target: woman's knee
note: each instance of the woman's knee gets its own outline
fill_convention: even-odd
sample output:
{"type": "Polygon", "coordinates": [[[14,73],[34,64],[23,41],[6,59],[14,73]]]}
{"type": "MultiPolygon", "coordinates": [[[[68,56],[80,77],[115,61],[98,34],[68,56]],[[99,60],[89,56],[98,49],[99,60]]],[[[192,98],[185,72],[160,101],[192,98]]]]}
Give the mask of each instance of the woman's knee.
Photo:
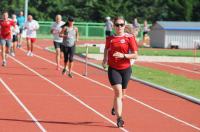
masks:
{"type": "Polygon", "coordinates": [[[115,97],[120,98],[124,97],[123,96],[123,94],[122,90],[121,85],[117,84],[118,85],[114,85],[113,87],[115,95],[115,97]]]}

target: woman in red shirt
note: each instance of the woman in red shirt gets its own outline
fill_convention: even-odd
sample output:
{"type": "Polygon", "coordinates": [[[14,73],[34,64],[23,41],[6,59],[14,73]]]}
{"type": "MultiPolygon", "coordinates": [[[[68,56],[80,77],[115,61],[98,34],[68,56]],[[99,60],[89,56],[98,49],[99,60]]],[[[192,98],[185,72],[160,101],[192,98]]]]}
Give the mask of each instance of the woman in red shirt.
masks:
{"type": "Polygon", "coordinates": [[[2,60],[3,58],[2,66],[6,66],[6,56],[9,52],[10,48],[12,44],[12,38],[11,34],[12,36],[11,27],[14,26],[15,26],[15,22],[9,19],[8,16],[8,12],[4,12],[3,15],[3,20],[0,20],[0,26],[1,38],[0,42],[2,53],[2,60]]]}
{"type": "Polygon", "coordinates": [[[112,110],[112,115],[116,114],[117,118],[117,126],[119,127],[123,127],[124,123],[123,119],[122,118],[122,101],[125,95],[127,86],[130,79],[132,73],[130,59],[136,59],[138,55],[137,49],[138,50],[136,41],[134,36],[130,34],[128,34],[124,32],[125,26],[125,20],[121,17],[116,17],[114,20],[114,25],[115,35],[107,37],[106,40],[106,46],[104,52],[104,58],[102,64],[102,65],[105,69],[107,63],[109,67],[108,68],[108,77],[111,85],[112,85],[114,92],[114,102],[112,110]]]}

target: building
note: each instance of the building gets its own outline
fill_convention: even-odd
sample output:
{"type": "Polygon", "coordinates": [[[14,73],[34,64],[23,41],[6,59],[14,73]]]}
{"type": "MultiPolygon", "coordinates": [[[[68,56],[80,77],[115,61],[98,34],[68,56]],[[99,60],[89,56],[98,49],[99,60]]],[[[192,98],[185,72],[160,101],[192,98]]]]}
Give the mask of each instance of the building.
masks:
{"type": "Polygon", "coordinates": [[[150,43],[151,47],[162,48],[171,48],[176,47],[174,48],[190,49],[199,48],[200,46],[200,22],[187,22],[169,21],[158,21],[152,26],[150,34],[150,43]]]}

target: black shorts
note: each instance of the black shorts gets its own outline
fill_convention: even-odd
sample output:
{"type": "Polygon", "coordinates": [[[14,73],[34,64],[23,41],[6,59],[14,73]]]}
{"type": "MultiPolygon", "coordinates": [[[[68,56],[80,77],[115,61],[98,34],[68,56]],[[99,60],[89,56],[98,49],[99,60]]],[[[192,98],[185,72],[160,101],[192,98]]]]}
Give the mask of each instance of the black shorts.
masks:
{"type": "Polygon", "coordinates": [[[63,54],[64,52],[64,61],[65,63],[69,61],[69,62],[73,62],[73,57],[75,53],[75,46],[69,47],[63,46],[62,44],[62,49],[61,47],[63,54]]]}
{"type": "Polygon", "coordinates": [[[118,70],[111,67],[109,67],[108,70],[108,77],[111,85],[121,84],[122,85],[122,89],[126,89],[128,85],[128,80],[129,82],[132,72],[132,71],[131,67],[127,68],[128,69],[118,70]]]}
{"type": "Polygon", "coordinates": [[[106,36],[111,36],[112,34],[112,32],[107,30],[108,31],[105,31],[106,36]]]}
{"type": "Polygon", "coordinates": [[[23,28],[20,28],[19,31],[20,31],[19,34],[22,34],[23,30],[23,28]]]}
{"type": "Polygon", "coordinates": [[[54,41],[53,40],[54,46],[55,49],[60,48],[61,49],[62,42],[58,42],[54,41]]]}
{"type": "Polygon", "coordinates": [[[12,42],[17,42],[18,40],[18,39],[17,35],[13,35],[12,42]]]}
{"type": "Polygon", "coordinates": [[[149,33],[146,31],[144,31],[143,33],[143,37],[144,36],[149,33]]]}

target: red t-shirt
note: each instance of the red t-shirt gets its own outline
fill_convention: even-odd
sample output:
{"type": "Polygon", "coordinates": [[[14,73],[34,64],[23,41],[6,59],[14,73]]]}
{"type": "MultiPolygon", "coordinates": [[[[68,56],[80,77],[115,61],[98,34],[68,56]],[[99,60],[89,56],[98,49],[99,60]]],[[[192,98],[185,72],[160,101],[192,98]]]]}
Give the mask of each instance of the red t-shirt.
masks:
{"type": "Polygon", "coordinates": [[[2,20],[0,20],[0,26],[1,26],[0,30],[1,34],[0,32],[1,36],[1,38],[4,39],[11,39],[11,33],[12,35],[11,30],[11,26],[14,26],[15,24],[15,22],[11,20],[6,20],[8,21],[2,20]]]}
{"type": "Polygon", "coordinates": [[[125,54],[129,54],[131,50],[133,52],[138,50],[137,45],[137,43],[134,36],[129,34],[125,34],[124,36],[110,36],[106,38],[106,48],[108,51],[108,65],[113,68],[120,70],[125,69],[129,67],[130,67],[130,59],[122,58],[116,58],[112,55],[117,51],[125,54]]]}
{"type": "Polygon", "coordinates": [[[1,38],[1,25],[0,27],[0,40],[1,38]]]}

